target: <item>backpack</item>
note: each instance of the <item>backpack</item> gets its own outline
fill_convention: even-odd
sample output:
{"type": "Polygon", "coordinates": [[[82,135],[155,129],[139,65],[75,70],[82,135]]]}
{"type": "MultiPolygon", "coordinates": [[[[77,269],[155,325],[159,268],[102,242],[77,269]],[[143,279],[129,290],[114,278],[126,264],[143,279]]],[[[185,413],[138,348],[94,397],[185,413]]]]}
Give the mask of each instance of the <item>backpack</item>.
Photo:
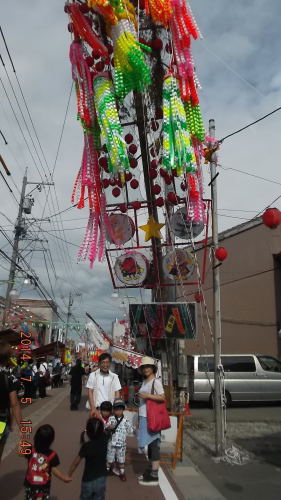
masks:
{"type": "Polygon", "coordinates": [[[26,479],[30,486],[43,486],[49,483],[51,478],[50,463],[56,454],[56,452],[52,452],[49,456],[47,456],[41,453],[36,452],[35,448],[32,446],[32,454],[29,460],[28,465],[28,469],[26,475],[26,479]]]}

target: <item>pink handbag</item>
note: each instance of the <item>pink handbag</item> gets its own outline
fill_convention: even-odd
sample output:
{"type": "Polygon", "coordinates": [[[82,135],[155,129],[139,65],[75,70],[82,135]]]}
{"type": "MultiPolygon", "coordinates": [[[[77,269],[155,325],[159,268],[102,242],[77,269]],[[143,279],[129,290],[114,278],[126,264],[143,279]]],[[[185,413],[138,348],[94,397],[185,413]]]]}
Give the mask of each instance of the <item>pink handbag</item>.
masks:
{"type": "MultiPolygon", "coordinates": [[[[171,427],[170,417],[169,417],[165,401],[155,401],[148,399],[146,400],[147,418],[147,427],[150,432],[158,432],[167,429],[171,427]]],[[[151,394],[154,394],[154,389],[155,379],[152,385],[151,394]]]]}

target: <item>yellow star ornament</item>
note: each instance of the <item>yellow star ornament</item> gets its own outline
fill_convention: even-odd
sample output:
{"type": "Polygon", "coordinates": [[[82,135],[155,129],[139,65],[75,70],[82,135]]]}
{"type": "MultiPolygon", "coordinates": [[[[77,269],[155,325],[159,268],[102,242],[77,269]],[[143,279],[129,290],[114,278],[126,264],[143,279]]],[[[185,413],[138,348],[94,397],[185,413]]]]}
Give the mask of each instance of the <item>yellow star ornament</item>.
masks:
{"type": "Polygon", "coordinates": [[[152,237],[159,238],[159,240],[162,236],[160,232],[161,228],[166,224],[156,222],[152,215],[150,216],[148,220],[147,224],[138,227],[146,233],[145,236],[145,242],[149,241],[152,237]]]}

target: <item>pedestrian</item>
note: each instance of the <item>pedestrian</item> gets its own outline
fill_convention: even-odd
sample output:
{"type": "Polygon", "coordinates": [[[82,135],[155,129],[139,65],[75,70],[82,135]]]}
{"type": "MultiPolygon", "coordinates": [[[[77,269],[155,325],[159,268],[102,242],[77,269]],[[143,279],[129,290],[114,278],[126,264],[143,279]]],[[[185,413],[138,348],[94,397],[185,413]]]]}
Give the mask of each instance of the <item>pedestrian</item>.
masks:
{"type": "Polygon", "coordinates": [[[86,430],[82,432],[80,442],[82,446],[81,447],[78,455],[73,462],[69,470],[69,476],[72,476],[82,459],[85,459],[85,465],[82,479],[80,500],[105,500],[106,481],[107,471],[106,465],[107,445],[107,439],[103,428],[103,424],[100,419],[95,418],[91,418],[87,421],[86,430]],[[85,442],[85,434],[87,435],[89,441],[85,442]]]}
{"type": "Polygon", "coordinates": [[[81,400],[82,387],[82,383],[83,377],[85,374],[85,370],[82,366],[81,363],[81,359],[77,359],[76,362],[75,366],[71,368],[70,373],[71,380],[70,382],[71,386],[70,399],[70,409],[73,410],[77,410],[81,400]]]}
{"type": "Polygon", "coordinates": [[[8,343],[4,341],[0,341],[0,462],[9,433],[9,431],[13,431],[15,423],[19,429],[22,420],[21,411],[17,396],[18,381],[11,373],[10,375],[8,365],[11,354],[10,348],[8,343]]]}
{"type": "Polygon", "coordinates": [[[90,374],[86,386],[88,390],[88,403],[87,408],[91,410],[91,416],[100,417],[99,409],[102,402],[107,401],[113,403],[115,398],[120,398],[120,393],[121,387],[119,379],[117,375],[109,370],[112,359],[109,353],[104,353],[99,356],[99,368],[90,374]]]}
{"type": "Polygon", "coordinates": [[[141,361],[140,368],[141,373],[144,379],[139,391],[138,395],[140,399],[139,416],[138,443],[139,448],[143,449],[148,445],[148,457],[150,462],[149,467],[139,479],[139,484],[143,485],[154,486],[159,485],[158,473],[160,462],[160,432],[152,432],[148,430],[147,421],[146,401],[150,399],[154,401],[165,401],[165,396],[163,386],[160,380],[156,376],[157,368],[152,357],[143,357],[141,361]]]}
{"type": "Polygon", "coordinates": [[[52,375],[52,384],[54,388],[57,388],[61,386],[60,380],[61,378],[61,365],[59,361],[58,361],[53,369],[52,375]]]}
{"type": "Polygon", "coordinates": [[[37,370],[39,374],[38,380],[38,384],[39,394],[40,398],[45,398],[46,396],[46,375],[48,371],[48,367],[47,363],[43,357],[42,359],[37,362],[37,370]]]}
{"type": "Polygon", "coordinates": [[[112,414],[112,403],[109,401],[105,401],[101,403],[100,408],[101,418],[103,422],[105,427],[108,423],[108,421],[110,417],[112,414]]]}
{"type": "Polygon", "coordinates": [[[25,490],[25,500],[35,500],[39,499],[50,500],[51,476],[53,474],[59,479],[67,483],[71,482],[72,478],[68,475],[62,473],[58,467],[60,463],[57,453],[50,448],[55,438],[55,432],[52,426],[48,424],[46,424],[39,427],[36,432],[34,438],[34,446],[30,448],[30,454],[23,454],[28,461],[27,473],[26,473],[24,482],[25,490]]]}
{"type": "Polygon", "coordinates": [[[124,416],[125,402],[120,398],[114,400],[113,409],[113,415],[109,419],[104,428],[111,430],[111,436],[108,442],[107,459],[107,470],[112,472],[119,477],[121,481],[126,481],[125,468],[126,444],[128,434],[133,432],[133,428],[128,418],[124,416]]]}

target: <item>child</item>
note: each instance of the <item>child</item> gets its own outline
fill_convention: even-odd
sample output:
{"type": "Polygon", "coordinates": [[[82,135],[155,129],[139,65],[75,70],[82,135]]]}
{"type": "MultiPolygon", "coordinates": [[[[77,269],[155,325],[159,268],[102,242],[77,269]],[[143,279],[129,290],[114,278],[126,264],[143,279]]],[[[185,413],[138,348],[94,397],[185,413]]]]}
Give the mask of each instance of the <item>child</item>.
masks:
{"type": "Polygon", "coordinates": [[[125,408],[125,402],[119,398],[114,400],[113,407],[114,415],[110,417],[106,426],[107,429],[111,429],[112,431],[111,437],[108,442],[107,459],[107,467],[109,471],[116,459],[118,466],[112,469],[113,473],[119,476],[121,481],[126,481],[125,470],[125,465],[126,443],[127,434],[133,432],[133,428],[129,420],[125,417],[123,413],[125,408]]]}
{"type": "Polygon", "coordinates": [[[71,476],[83,458],[85,458],[85,465],[82,480],[80,500],[93,499],[104,500],[105,496],[107,468],[106,467],[107,440],[104,430],[102,420],[95,418],[91,418],[87,421],[86,430],[82,432],[80,441],[82,445],[78,456],[76,457],[69,470],[69,476],[71,476]],[[89,440],[90,441],[85,442],[85,432],[89,440]]]}
{"type": "Polygon", "coordinates": [[[112,414],[112,403],[109,401],[105,401],[101,403],[100,408],[101,417],[105,427],[106,428],[109,419],[112,414]]]}
{"type": "Polygon", "coordinates": [[[51,474],[53,474],[64,482],[70,482],[72,478],[64,474],[57,468],[60,463],[57,453],[49,448],[55,439],[55,432],[52,426],[46,424],[38,428],[34,438],[34,444],[29,455],[25,455],[28,460],[28,466],[24,483],[25,488],[26,500],[34,500],[38,498],[46,500],[50,498],[51,474]]]}

